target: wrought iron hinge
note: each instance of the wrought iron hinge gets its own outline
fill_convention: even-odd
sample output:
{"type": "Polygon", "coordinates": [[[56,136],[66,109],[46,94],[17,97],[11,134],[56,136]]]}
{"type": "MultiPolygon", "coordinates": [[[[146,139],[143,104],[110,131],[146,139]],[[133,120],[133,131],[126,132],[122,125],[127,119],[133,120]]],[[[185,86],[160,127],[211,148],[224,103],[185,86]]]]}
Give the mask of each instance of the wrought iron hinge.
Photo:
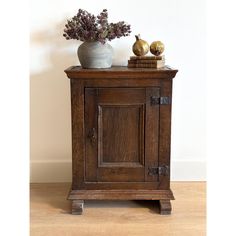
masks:
{"type": "Polygon", "coordinates": [[[169,97],[165,97],[151,96],[150,99],[151,105],[167,105],[171,103],[169,102],[171,102],[169,97]]]}
{"type": "Polygon", "coordinates": [[[148,167],[148,175],[155,176],[153,175],[158,175],[169,176],[170,171],[169,170],[169,166],[165,165],[157,167],[148,167]]]}

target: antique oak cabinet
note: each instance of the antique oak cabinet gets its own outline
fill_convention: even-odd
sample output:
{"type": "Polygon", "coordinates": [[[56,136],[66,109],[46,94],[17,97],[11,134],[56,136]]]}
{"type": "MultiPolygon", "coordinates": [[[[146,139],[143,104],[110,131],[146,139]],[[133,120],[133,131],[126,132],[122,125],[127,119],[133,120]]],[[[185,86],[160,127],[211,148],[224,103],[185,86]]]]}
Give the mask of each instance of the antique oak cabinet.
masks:
{"type": "Polygon", "coordinates": [[[170,188],[170,145],[171,123],[172,81],[178,71],[166,66],[161,69],[132,69],[125,67],[113,67],[109,69],[83,69],[77,66],[72,66],[64,71],[70,79],[71,90],[72,134],[72,167],[73,175],[72,186],[68,198],[72,203],[72,214],[82,214],[83,210],[84,200],[96,199],[101,200],[154,200],[159,201],[160,209],[160,214],[171,214],[171,200],[175,199],[170,188]]]}

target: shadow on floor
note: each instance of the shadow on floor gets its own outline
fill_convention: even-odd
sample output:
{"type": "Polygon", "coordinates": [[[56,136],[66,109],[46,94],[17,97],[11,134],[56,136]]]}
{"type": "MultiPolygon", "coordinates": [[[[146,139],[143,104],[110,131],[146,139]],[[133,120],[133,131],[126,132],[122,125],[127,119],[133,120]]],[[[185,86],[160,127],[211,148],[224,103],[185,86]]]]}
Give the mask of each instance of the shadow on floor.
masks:
{"type": "Polygon", "coordinates": [[[88,208],[148,208],[151,213],[155,213],[159,212],[158,206],[158,202],[156,201],[135,200],[112,200],[88,200],[86,201],[85,202],[85,209],[88,208]]]}
{"type": "MultiPolygon", "coordinates": [[[[86,208],[95,208],[93,209],[100,208],[98,209],[105,208],[145,208],[149,209],[149,213],[155,214],[159,213],[159,206],[158,201],[154,201],[136,200],[129,200],[131,201],[126,200],[122,201],[123,200],[116,200],[118,201],[112,200],[86,200],[84,204],[84,208],[86,212],[86,208]]],[[[71,202],[67,200],[56,201],[58,202],[55,206],[54,202],[49,203],[51,204],[57,208],[61,208],[61,213],[66,214],[70,214],[71,212],[71,202]]]]}
{"type": "MultiPolygon", "coordinates": [[[[66,199],[70,189],[70,184],[64,183],[66,184],[44,184],[42,188],[42,184],[31,184],[31,199],[34,199],[34,203],[37,201],[44,204],[49,205],[56,209],[60,209],[62,214],[71,214],[71,201],[66,199]]],[[[158,201],[132,200],[134,201],[120,200],[86,200],[84,207],[86,212],[86,208],[115,208],[148,208],[150,213],[155,214],[159,213],[159,206],[158,201]]]]}

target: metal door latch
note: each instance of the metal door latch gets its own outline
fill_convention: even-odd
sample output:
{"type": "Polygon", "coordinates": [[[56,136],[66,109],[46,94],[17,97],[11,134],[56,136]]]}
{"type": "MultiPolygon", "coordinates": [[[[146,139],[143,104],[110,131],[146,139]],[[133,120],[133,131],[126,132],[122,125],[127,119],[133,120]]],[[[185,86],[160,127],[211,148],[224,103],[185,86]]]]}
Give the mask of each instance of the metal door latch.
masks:
{"type": "Polygon", "coordinates": [[[153,176],[158,175],[169,176],[169,171],[170,173],[169,166],[165,165],[157,167],[148,167],[148,175],[153,176]]]}
{"type": "Polygon", "coordinates": [[[150,100],[151,105],[166,105],[170,104],[170,98],[168,97],[164,97],[152,96],[151,95],[150,100]]]}

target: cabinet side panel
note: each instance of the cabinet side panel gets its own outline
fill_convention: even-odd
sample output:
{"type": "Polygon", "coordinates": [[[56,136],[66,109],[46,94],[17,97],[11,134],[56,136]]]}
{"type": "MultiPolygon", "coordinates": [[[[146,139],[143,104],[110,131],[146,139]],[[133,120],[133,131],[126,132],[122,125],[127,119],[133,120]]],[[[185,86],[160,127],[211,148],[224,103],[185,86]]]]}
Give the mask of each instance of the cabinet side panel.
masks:
{"type": "Polygon", "coordinates": [[[84,90],[82,81],[71,79],[71,102],[72,124],[72,177],[72,189],[78,189],[82,184],[84,180],[84,125],[84,90]]]}
{"type": "MultiPolygon", "coordinates": [[[[170,169],[170,151],[171,131],[171,112],[172,92],[172,80],[167,80],[160,82],[162,83],[161,88],[161,96],[165,97],[169,97],[170,100],[170,104],[166,105],[161,105],[160,108],[160,131],[159,152],[159,166],[169,166],[169,171],[170,169]]],[[[159,184],[159,189],[169,189],[170,185],[170,174],[168,175],[160,175],[159,178],[160,186],[159,184]]]]}

